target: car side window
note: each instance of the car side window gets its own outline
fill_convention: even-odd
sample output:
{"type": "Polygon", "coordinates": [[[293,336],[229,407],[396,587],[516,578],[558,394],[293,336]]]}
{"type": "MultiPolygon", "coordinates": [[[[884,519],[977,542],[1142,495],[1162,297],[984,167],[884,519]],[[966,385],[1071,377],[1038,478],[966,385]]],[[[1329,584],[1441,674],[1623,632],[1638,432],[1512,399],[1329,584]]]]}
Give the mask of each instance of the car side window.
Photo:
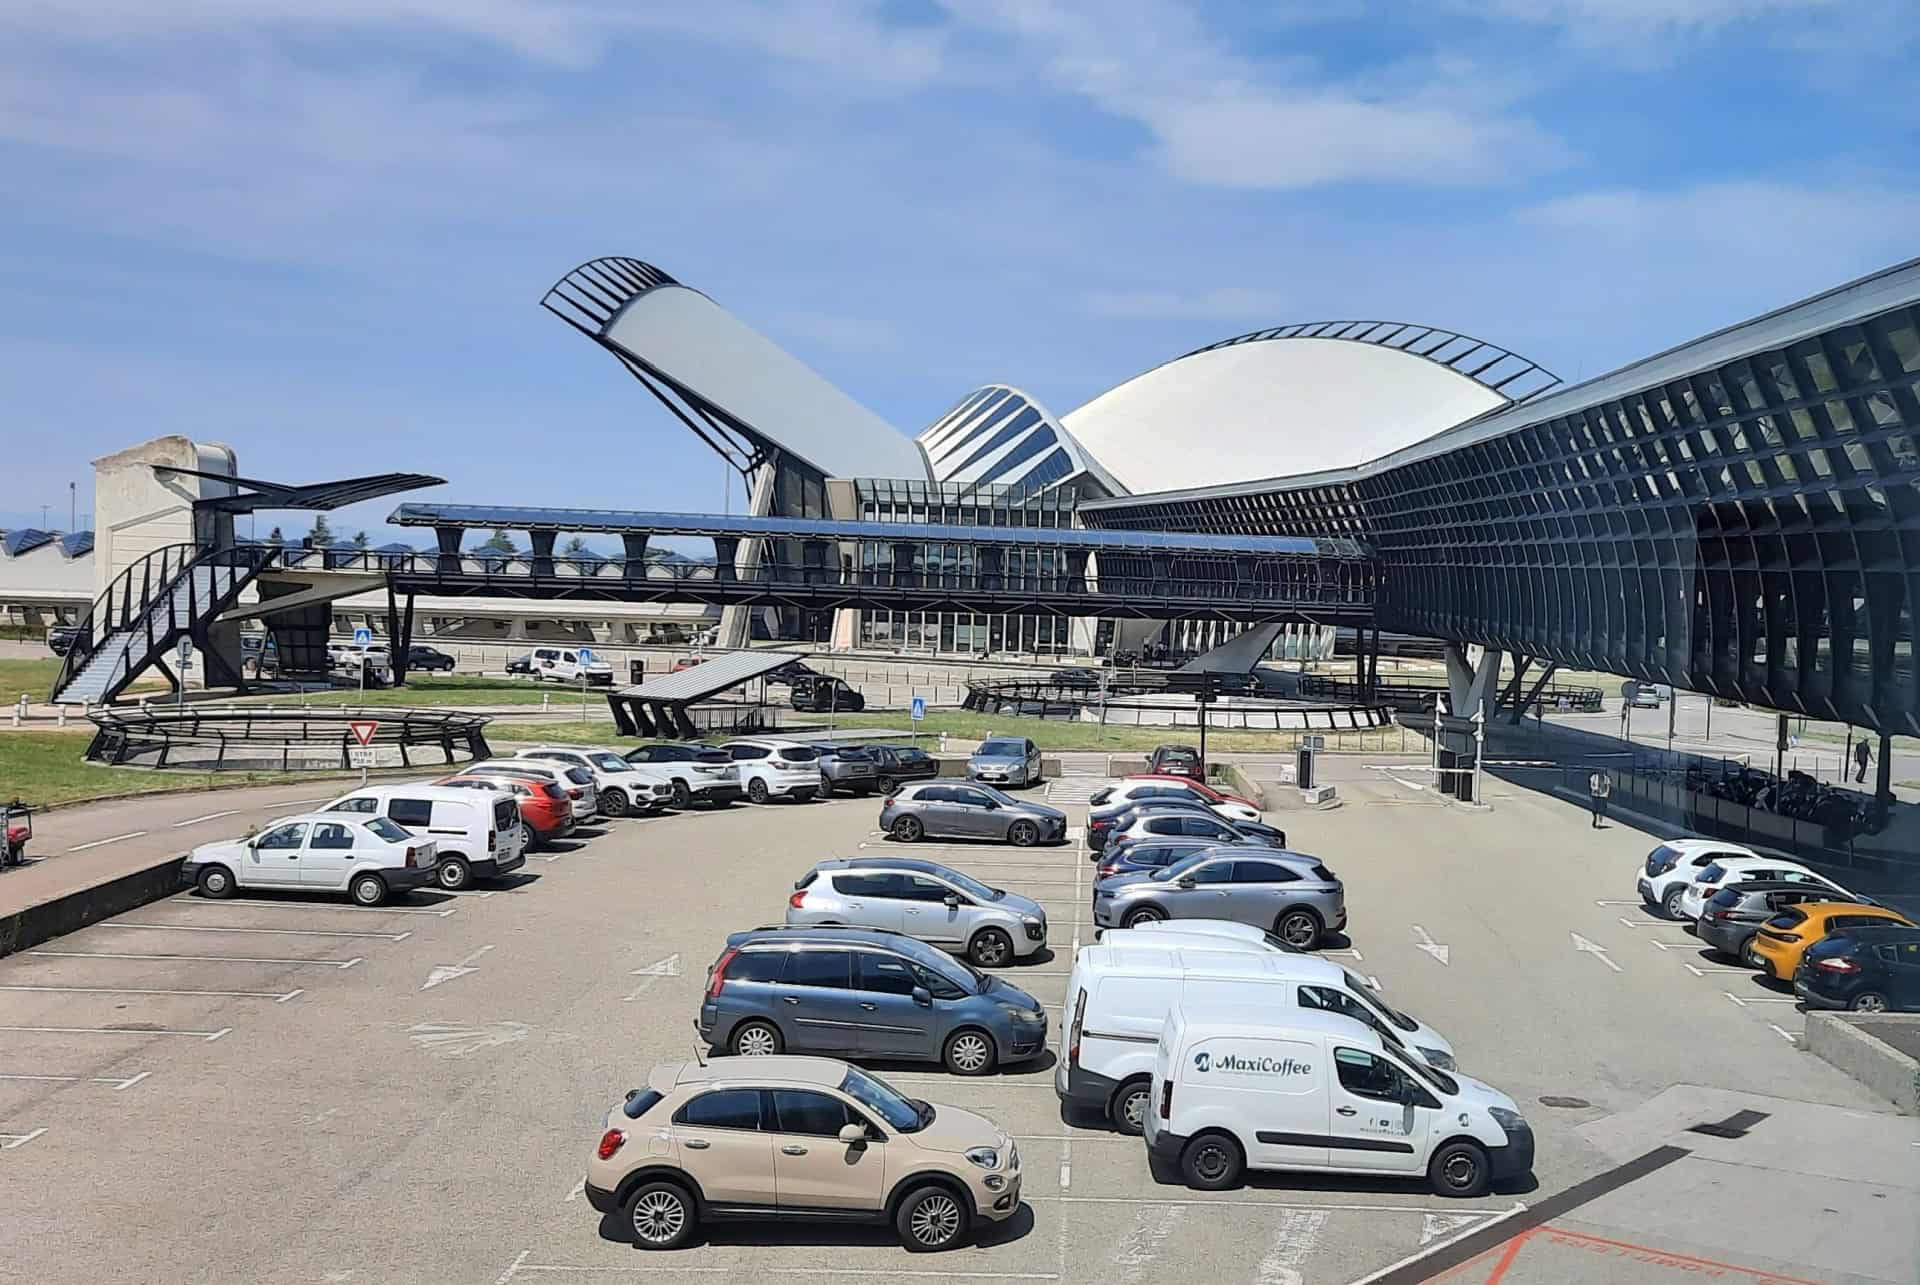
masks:
{"type": "Polygon", "coordinates": [[[765,747],[745,745],[727,747],[731,756],[736,761],[761,759],[766,757],[769,752],[765,747]]]}
{"type": "Polygon", "coordinates": [[[800,1090],[773,1090],[772,1095],[777,1132],[822,1137],[835,1137],[846,1124],[865,1121],[854,1121],[845,1103],[824,1093],[800,1090]]]}
{"type": "Polygon", "coordinates": [[[1194,815],[1181,818],[1185,833],[1201,837],[1225,837],[1228,833],[1223,824],[1206,817],[1194,815]]]}
{"type": "Polygon", "coordinates": [[[377,810],[378,803],[376,799],[368,797],[356,797],[342,800],[328,808],[327,811],[372,814],[377,810]]]}
{"type": "Polygon", "coordinates": [[[1234,863],[1233,883],[1281,883],[1297,881],[1298,876],[1284,866],[1274,862],[1241,860],[1234,863]]]}
{"type": "Polygon", "coordinates": [[[261,835],[256,845],[258,849],[281,851],[299,849],[307,831],[307,823],[297,822],[273,828],[261,835]]]}
{"type": "Polygon", "coordinates": [[[336,823],[315,823],[308,848],[315,850],[351,850],[354,845],[353,837],[347,825],[336,823]]]}
{"type": "Polygon", "coordinates": [[[843,950],[800,950],[789,953],[783,980],[786,985],[827,988],[850,989],[852,961],[850,952],[843,950]]]}
{"type": "Polygon", "coordinates": [[[1899,949],[1892,945],[1880,945],[1875,948],[1875,955],[1884,962],[1889,963],[1899,962],[1899,949]]]}
{"type": "Polygon", "coordinates": [[[1199,884],[1217,884],[1231,881],[1233,862],[1217,861],[1199,866],[1187,873],[1186,877],[1199,884]]]}
{"type": "Polygon", "coordinates": [[[386,815],[397,824],[404,826],[429,826],[431,822],[432,804],[427,800],[398,798],[389,799],[386,815]]]}
{"type": "Polygon", "coordinates": [[[899,895],[905,900],[927,903],[942,903],[954,891],[938,881],[918,875],[897,876],[903,881],[902,890],[899,895]]]}
{"type": "Polygon", "coordinates": [[[896,957],[861,951],[856,956],[858,975],[858,990],[888,995],[907,996],[911,995],[917,983],[907,962],[896,957]]]}
{"type": "Polygon", "coordinates": [[[913,796],[913,801],[927,803],[944,803],[953,801],[955,791],[948,787],[924,787],[913,796]]]}
{"type": "Polygon", "coordinates": [[[1336,1046],[1335,1053],[1336,1070],[1342,1087],[1354,1095],[1386,1101],[1399,1101],[1401,1076],[1393,1065],[1367,1052],[1336,1046]]]}
{"type": "Polygon", "coordinates": [[[1181,819],[1176,817],[1160,817],[1149,819],[1142,828],[1145,833],[1160,835],[1169,835],[1183,833],[1181,819]]]}
{"type": "Polygon", "coordinates": [[[1301,1007],[1334,1013],[1352,1017],[1368,1025],[1376,1025],[1369,1014],[1351,997],[1333,988],[1320,986],[1302,985],[1297,992],[1301,1007]]]}
{"type": "Polygon", "coordinates": [[[744,950],[728,964],[725,981],[730,985],[736,982],[774,983],[780,980],[788,952],[781,950],[744,950]]]}
{"type": "Polygon", "coordinates": [[[755,1131],[761,1129],[761,1091],[752,1089],[726,1089],[705,1093],[687,1102],[674,1114],[674,1123],[687,1126],[755,1131]]]}
{"type": "Polygon", "coordinates": [[[977,790],[956,787],[950,790],[954,801],[965,805],[984,808],[988,806],[991,801],[988,796],[977,790]]]}
{"type": "Polygon", "coordinates": [[[942,974],[918,964],[911,964],[911,968],[915,978],[919,984],[927,988],[934,999],[949,1000],[963,998],[968,992],[959,985],[942,974]]]}

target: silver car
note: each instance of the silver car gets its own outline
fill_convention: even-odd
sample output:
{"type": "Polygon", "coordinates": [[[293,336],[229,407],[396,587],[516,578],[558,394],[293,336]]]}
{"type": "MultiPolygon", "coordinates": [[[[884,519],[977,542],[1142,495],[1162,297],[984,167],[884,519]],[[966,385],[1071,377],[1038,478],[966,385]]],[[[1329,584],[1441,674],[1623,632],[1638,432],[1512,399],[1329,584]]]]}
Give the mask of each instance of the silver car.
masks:
{"type": "Polygon", "coordinates": [[[1095,883],[1093,914],[1098,929],[1131,928],[1155,921],[1187,918],[1237,921],[1269,931],[1286,944],[1303,950],[1316,948],[1328,933],[1342,931],[1347,923],[1342,882],[1314,857],[1282,850],[1264,851],[1238,846],[1209,849],[1157,870],[1117,874],[1095,883]]]}
{"type": "Polygon", "coordinates": [[[797,882],[785,915],[788,926],[850,926],[899,932],[959,954],[980,967],[999,967],[1037,952],[1045,943],[1048,923],[1044,909],[1032,899],[986,885],[957,870],[918,859],[857,858],[822,861],[797,882]]]}
{"type": "Polygon", "coordinates": [[[989,736],[969,758],[967,773],[970,780],[989,784],[1027,786],[1039,783],[1042,779],[1042,756],[1037,744],[1029,738],[989,736]]]}
{"type": "Polygon", "coordinates": [[[881,828],[899,840],[911,842],[933,836],[999,840],[1020,846],[1065,840],[1066,813],[1048,805],[1016,799],[990,786],[932,781],[907,785],[886,799],[879,818],[881,828]]]}

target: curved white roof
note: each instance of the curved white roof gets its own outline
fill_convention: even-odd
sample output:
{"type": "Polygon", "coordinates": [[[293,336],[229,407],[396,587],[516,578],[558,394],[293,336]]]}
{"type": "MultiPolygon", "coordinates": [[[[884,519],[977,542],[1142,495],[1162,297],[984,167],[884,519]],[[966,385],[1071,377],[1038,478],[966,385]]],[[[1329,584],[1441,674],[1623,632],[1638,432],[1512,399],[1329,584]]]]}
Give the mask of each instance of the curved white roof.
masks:
{"type": "Polygon", "coordinates": [[[1158,492],[1341,467],[1387,453],[1507,404],[1509,399],[1474,378],[1429,357],[1378,343],[1302,336],[1224,344],[1178,358],[1121,384],[1066,415],[1061,423],[1104,468],[1132,492],[1158,492]]]}
{"type": "Polygon", "coordinates": [[[1030,490],[1090,471],[1107,492],[1117,489],[1038,399],[1011,385],[993,384],[970,393],[915,438],[936,481],[972,484],[1008,484],[1030,490]]]}

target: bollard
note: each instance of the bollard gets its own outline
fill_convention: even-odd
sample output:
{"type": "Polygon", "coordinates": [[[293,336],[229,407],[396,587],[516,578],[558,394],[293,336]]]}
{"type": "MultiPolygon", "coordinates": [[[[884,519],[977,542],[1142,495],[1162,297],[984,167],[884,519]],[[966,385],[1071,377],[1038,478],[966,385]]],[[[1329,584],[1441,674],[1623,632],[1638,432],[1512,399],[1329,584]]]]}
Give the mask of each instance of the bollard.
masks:
{"type": "Polygon", "coordinates": [[[67,722],[67,707],[63,704],[57,707],[57,726],[64,728],[67,722]]]}
{"type": "Polygon", "coordinates": [[[541,710],[546,713],[550,708],[550,693],[543,693],[541,710]]]}
{"type": "Polygon", "coordinates": [[[14,727],[20,727],[25,718],[29,700],[27,693],[22,693],[19,697],[14,710],[12,723],[14,727]]]}

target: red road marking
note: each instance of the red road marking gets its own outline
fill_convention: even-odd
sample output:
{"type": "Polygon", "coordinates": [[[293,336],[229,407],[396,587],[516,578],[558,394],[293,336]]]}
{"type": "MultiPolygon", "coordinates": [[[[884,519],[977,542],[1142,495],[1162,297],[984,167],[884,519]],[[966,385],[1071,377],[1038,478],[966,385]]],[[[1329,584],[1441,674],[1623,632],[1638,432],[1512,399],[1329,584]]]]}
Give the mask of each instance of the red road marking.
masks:
{"type": "Polygon", "coordinates": [[[1786,1275],[1656,1248],[1581,1232],[1572,1231],[1548,1225],[1540,1229],[1562,1243],[1582,1243],[1649,1256],[1657,1265],[1670,1266],[1682,1270],[1698,1267],[1734,1273],[1765,1285],[1820,1285],[1820,1283],[1786,1275]]]}

